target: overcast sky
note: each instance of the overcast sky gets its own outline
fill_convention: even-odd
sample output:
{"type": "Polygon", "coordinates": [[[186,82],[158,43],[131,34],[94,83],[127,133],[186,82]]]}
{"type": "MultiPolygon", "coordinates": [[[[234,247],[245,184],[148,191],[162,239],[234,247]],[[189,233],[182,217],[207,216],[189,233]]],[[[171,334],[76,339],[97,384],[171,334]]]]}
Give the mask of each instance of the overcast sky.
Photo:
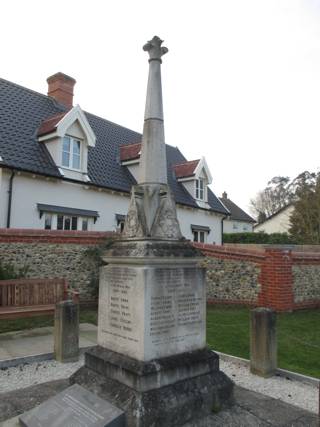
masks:
{"type": "Polygon", "coordinates": [[[274,175],[294,176],[305,170],[319,171],[320,111],[320,0],[163,0],[159,2],[126,0],[53,0],[2,0],[1,5],[1,77],[43,93],[47,92],[46,78],[59,70],[77,79],[74,100],[85,110],[137,131],[142,131],[148,68],[147,55],[142,49],[143,44],[155,35],[161,36],[170,52],[163,57],[162,72],[166,142],[179,148],[189,161],[205,155],[213,177],[212,189],[219,196],[225,189],[230,198],[246,210],[249,201],[274,175]]]}

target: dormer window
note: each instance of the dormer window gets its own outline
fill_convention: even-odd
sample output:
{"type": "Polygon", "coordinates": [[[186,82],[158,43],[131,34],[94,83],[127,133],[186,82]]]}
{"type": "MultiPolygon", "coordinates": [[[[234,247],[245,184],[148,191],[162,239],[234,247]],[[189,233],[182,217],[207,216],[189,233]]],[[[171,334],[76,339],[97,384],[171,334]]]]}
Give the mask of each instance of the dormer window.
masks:
{"type": "Polygon", "coordinates": [[[203,200],[205,199],[205,190],[204,179],[202,178],[198,178],[200,179],[196,179],[196,199],[203,200]]]}
{"type": "Polygon", "coordinates": [[[58,167],[61,176],[63,177],[81,181],[89,182],[90,178],[88,175],[88,153],[89,147],[95,147],[96,138],[93,132],[86,116],[78,105],[67,112],[57,114],[43,121],[38,130],[38,138],[39,142],[43,142],[51,155],[53,160],[58,167]]]}
{"type": "Polygon", "coordinates": [[[62,166],[67,168],[72,169],[80,170],[81,160],[81,144],[80,140],[68,136],[64,136],[63,140],[62,149],[62,166]]]}

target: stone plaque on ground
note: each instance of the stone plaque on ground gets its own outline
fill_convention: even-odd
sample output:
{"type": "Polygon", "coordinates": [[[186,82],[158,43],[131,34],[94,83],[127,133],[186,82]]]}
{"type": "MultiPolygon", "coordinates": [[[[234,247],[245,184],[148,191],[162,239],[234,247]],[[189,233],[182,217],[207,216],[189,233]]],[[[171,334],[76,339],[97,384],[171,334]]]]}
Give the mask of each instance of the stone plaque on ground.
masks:
{"type": "Polygon", "coordinates": [[[120,427],[125,427],[125,417],[124,412],[108,402],[100,398],[79,385],[75,384],[37,407],[24,414],[19,418],[21,426],[26,427],[120,427]]]}

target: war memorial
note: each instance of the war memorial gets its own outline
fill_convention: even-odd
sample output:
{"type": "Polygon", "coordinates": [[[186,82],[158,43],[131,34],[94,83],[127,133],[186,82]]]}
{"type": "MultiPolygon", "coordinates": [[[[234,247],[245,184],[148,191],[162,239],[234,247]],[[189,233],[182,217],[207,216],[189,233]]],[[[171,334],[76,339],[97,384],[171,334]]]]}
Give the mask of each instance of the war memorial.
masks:
{"type": "Polygon", "coordinates": [[[161,78],[162,56],[169,51],[162,45],[162,40],[155,36],[143,48],[149,56],[149,73],[144,122],[139,182],[133,186],[123,237],[104,253],[105,266],[101,268],[99,296],[98,345],[85,353],[85,365],[71,377],[71,387],[20,418],[21,425],[29,427],[45,425],[49,427],[61,425],[62,416],[64,425],[140,427],[155,426],[181,426],[190,421],[196,421],[217,410],[232,397],[233,383],[219,368],[219,356],[206,348],[206,304],[205,271],[199,265],[201,253],[182,237],[176,213],[175,203],[167,182],[166,151],[164,133],[161,78]],[[46,417],[46,425],[38,422],[41,418],[46,417]],[[56,424],[58,416],[60,424],[56,424]]]}

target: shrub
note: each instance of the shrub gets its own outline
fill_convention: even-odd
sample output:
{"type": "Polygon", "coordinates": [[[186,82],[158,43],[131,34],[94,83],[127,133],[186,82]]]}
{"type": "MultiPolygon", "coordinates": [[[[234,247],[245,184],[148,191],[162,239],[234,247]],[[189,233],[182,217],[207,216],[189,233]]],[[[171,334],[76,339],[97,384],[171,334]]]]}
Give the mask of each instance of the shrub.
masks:
{"type": "Polygon", "coordinates": [[[295,244],[297,243],[294,238],[286,233],[274,233],[268,234],[264,232],[252,233],[246,232],[248,233],[223,233],[223,242],[226,243],[257,244],[295,244]]]}
{"type": "Polygon", "coordinates": [[[17,270],[16,269],[12,264],[3,264],[0,259],[0,280],[6,280],[22,278],[26,277],[29,268],[26,266],[22,267],[17,270]]]}

